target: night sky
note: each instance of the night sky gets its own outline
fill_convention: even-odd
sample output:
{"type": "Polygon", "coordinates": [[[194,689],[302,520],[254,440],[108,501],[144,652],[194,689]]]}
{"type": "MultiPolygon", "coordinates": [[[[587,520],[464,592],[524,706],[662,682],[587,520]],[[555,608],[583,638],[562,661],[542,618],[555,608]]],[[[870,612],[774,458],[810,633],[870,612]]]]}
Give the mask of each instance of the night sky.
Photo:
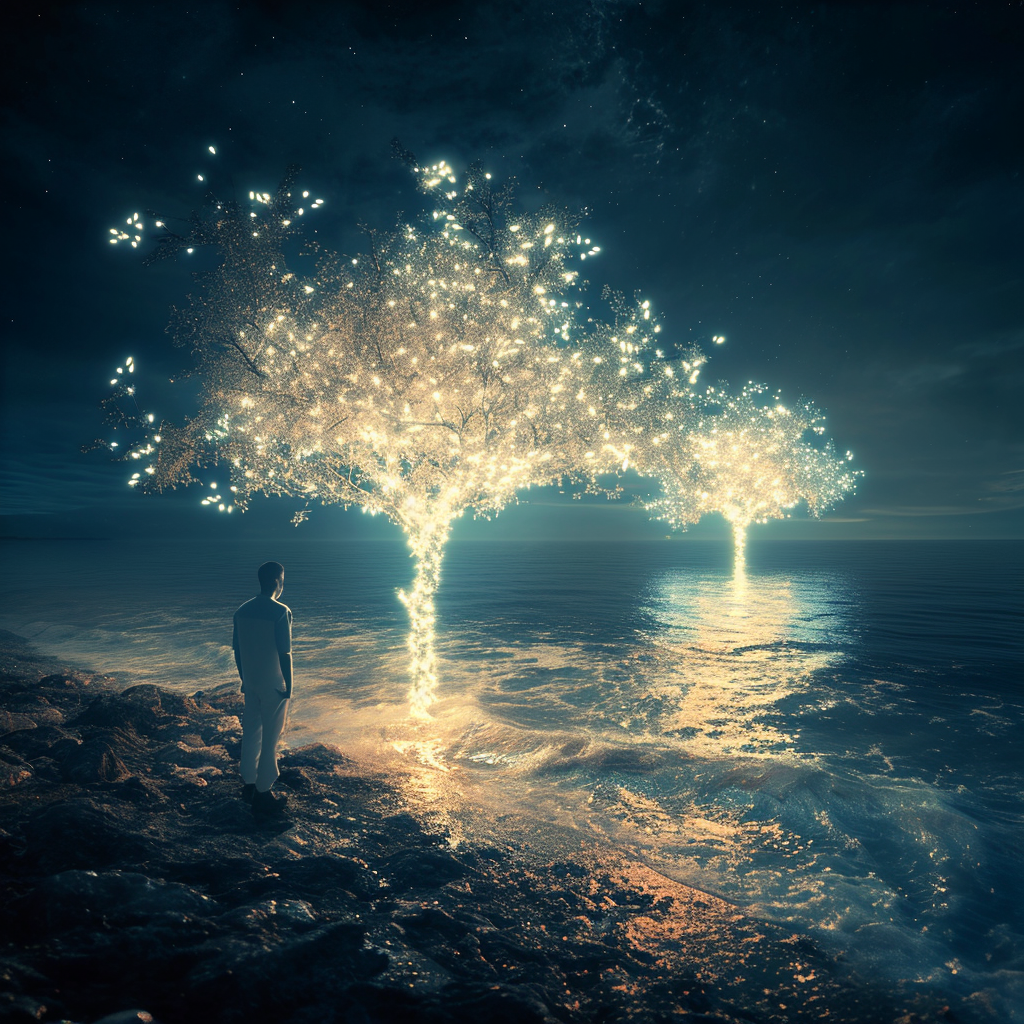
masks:
{"type": "MultiPolygon", "coordinates": [[[[232,522],[198,507],[199,493],[144,498],[126,489],[127,467],[79,449],[104,431],[99,405],[115,366],[134,355],[144,401],[162,413],[179,413],[166,381],[189,364],[164,331],[170,307],[191,288],[188,259],[143,268],[138,252],[108,244],[108,229],[138,209],[185,215],[200,204],[207,183],[224,196],[272,190],[290,162],[302,165],[301,184],[327,203],[307,227],[328,246],[358,251],[358,223],[385,228],[423,208],[407,170],[390,155],[393,137],[424,162],[444,157],[458,169],[478,159],[497,177],[516,175],[527,203],[536,195],[587,213],[588,232],[604,251],[587,269],[591,280],[652,299],[670,343],[701,342],[712,356],[705,380],[763,381],[790,398],[809,397],[827,412],[830,436],[866,472],[856,494],[817,523],[804,517],[755,529],[755,536],[787,538],[1000,538],[1024,536],[1024,450],[1020,394],[1024,385],[1024,94],[1023,3],[706,3],[585,0],[408,4],[375,2],[204,4],[27,3],[5,26],[3,161],[5,214],[0,532],[6,536],[74,536],[175,529],[205,532],[287,530],[295,502],[266,501],[232,522]]],[[[572,502],[552,488],[489,523],[460,522],[455,537],[661,537],[667,531],[634,506],[572,502]]],[[[306,529],[340,535],[399,535],[353,512],[315,510],[306,529]]],[[[726,536],[722,521],[693,530],[693,536],[726,536]]]]}

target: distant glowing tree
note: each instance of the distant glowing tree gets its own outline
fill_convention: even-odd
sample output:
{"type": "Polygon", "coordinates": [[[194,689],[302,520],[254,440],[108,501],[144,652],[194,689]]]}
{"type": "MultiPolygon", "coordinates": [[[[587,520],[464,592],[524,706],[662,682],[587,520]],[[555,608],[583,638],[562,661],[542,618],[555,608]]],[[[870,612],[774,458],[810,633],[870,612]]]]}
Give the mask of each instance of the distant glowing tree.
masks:
{"type": "Polygon", "coordinates": [[[701,396],[681,390],[660,406],[665,427],[645,469],[661,479],[663,497],[644,506],[658,518],[682,528],[700,520],[706,513],[721,513],[732,526],[737,562],[742,565],[747,527],[787,516],[801,500],[816,517],[853,489],[859,473],[850,469],[851,453],[838,457],[831,441],[824,440],[824,419],[809,400],[789,407],[762,385],[748,384],[737,396],[711,387],[701,396]]]}
{"type": "Polygon", "coordinates": [[[128,454],[147,463],[134,477],[145,488],[158,490],[192,482],[195,465],[228,465],[231,491],[204,498],[226,511],[245,507],[255,493],[285,495],[384,514],[404,530],[417,565],[412,588],[399,594],[409,613],[413,709],[426,713],[436,685],[433,599],[452,522],[469,510],[485,516],[499,512],[522,488],[624,468],[650,441],[641,410],[655,392],[648,383],[660,355],[650,347],[658,330],[647,303],[609,296],[613,313],[608,322],[589,315],[579,290],[579,263],[599,252],[568,217],[548,207],[532,213],[517,211],[511,186],[495,188],[490,175],[472,167],[461,182],[444,162],[428,168],[413,167],[420,187],[437,205],[422,221],[388,232],[367,231],[368,252],[352,259],[317,249],[316,271],[301,278],[288,268],[284,250],[305,210],[289,177],[274,195],[251,193],[249,207],[212,198],[183,235],[165,230],[155,257],[210,243],[221,253],[220,267],[201,278],[202,289],[172,320],[175,339],[193,350],[201,392],[199,413],[179,428],[163,422],[128,454]]]}

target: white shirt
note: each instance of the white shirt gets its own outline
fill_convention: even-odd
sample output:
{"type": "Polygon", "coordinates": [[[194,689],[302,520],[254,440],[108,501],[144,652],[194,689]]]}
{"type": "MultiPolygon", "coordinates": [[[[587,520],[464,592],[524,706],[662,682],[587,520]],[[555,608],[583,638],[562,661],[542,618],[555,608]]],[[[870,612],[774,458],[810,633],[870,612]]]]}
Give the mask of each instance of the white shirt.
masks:
{"type": "Polygon", "coordinates": [[[233,631],[233,647],[240,657],[243,682],[242,692],[251,684],[260,691],[272,689],[279,693],[287,689],[280,665],[280,655],[290,654],[292,613],[289,608],[268,595],[260,594],[242,605],[234,614],[233,631]]]}

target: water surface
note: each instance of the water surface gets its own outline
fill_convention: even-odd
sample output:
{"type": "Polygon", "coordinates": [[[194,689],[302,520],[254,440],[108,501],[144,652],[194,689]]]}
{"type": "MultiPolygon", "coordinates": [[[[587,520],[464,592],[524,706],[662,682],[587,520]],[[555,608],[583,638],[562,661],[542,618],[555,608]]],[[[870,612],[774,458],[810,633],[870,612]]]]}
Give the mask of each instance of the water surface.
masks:
{"type": "Polygon", "coordinates": [[[425,804],[468,799],[498,814],[511,806],[536,822],[536,844],[548,822],[606,838],[671,877],[736,901],[751,912],[808,932],[861,970],[893,985],[968,996],[982,1019],[1024,1020],[1024,895],[1018,854],[1024,825],[1022,727],[1024,544],[1017,542],[754,543],[738,576],[725,546],[695,542],[620,544],[454,544],[448,554],[438,601],[440,684],[433,722],[417,725],[408,715],[404,613],[394,591],[410,582],[412,567],[403,545],[312,542],[298,537],[269,549],[249,543],[206,545],[47,541],[2,543],[9,584],[0,626],[27,636],[45,651],[96,669],[192,690],[233,680],[230,614],[254,592],[254,566],[271,556],[287,565],[285,600],[295,612],[296,695],[290,743],[319,739],[406,773],[425,804]]]}

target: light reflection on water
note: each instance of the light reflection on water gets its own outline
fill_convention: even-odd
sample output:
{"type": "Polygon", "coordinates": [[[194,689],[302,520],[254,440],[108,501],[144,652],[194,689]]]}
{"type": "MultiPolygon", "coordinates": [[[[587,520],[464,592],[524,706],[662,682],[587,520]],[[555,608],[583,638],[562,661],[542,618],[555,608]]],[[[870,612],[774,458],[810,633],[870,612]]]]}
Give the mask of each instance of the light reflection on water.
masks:
{"type": "MultiPolygon", "coordinates": [[[[753,548],[744,573],[696,546],[454,548],[438,599],[440,698],[432,723],[416,723],[408,716],[404,621],[393,590],[407,584],[408,560],[402,549],[328,551],[316,544],[276,554],[288,565],[286,598],[296,614],[297,694],[290,743],[320,740],[405,775],[412,798],[447,821],[457,842],[472,837],[472,821],[457,812],[470,804],[489,809],[492,819],[513,808],[542,834],[545,822],[606,838],[667,875],[824,936],[887,977],[997,991],[1000,1006],[1022,1005],[1021,888],[1014,836],[1020,837],[1022,765],[1009,755],[1009,738],[1024,725],[1020,698],[1020,563],[994,550],[979,564],[979,548],[907,552],[894,549],[794,548],[767,560],[753,548]]],[[[161,587],[141,590],[97,567],[96,552],[36,565],[0,622],[60,656],[191,690],[232,680],[229,615],[249,595],[249,583],[226,582],[258,553],[210,551],[199,565],[165,551],[139,555],[137,574],[161,587]]]]}

